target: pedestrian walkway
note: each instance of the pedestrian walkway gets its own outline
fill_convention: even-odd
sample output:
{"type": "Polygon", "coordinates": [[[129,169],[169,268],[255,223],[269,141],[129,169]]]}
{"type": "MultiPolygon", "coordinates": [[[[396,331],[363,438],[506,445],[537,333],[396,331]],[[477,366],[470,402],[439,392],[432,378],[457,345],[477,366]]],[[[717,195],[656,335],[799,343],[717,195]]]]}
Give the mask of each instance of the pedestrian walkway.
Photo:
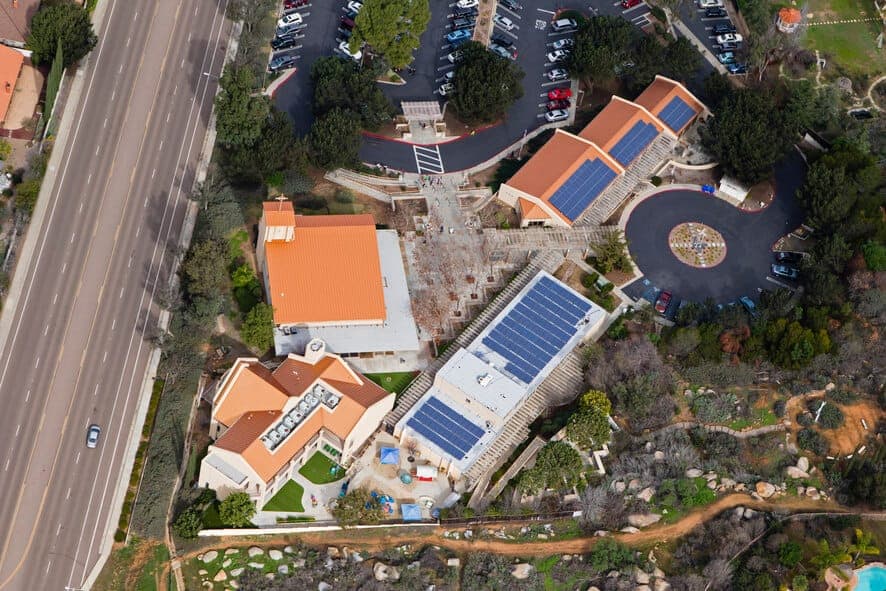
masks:
{"type": "Polygon", "coordinates": [[[445,172],[438,145],[423,146],[415,145],[413,147],[417,169],[420,174],[442,174],[445,172]]]}

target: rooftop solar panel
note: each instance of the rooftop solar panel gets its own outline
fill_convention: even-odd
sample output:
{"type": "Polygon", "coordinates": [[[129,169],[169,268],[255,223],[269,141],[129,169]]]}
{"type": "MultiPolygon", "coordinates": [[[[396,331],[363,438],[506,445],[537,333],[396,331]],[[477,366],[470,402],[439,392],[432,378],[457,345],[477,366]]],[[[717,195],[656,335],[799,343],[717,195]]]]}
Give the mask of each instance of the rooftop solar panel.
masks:
{"type": "Polygon", "coordinates": [[[658,135],[658,129],[653,125],[641,120],[635,123],[631,128],[616,144],[610,151],[610,155],[616,159],[621,165],[626,166],[632,162],[658,135]]]}
{"type": "Polygon", "coordinates": [[[527,384],[531,383],[577,332],[579,321],[592,309],[592,304],[576,295],[566,287],[547,277],[542,277],[508,312],[505,316],[500,318],[483,339],[482,343],[503,357],[506,361],[504,369],[517,379],[527,384]]]}
{"type": "Polygon", "coordinates": [[[675,131],[680,131],[691,119],[697,113],[694,109],[678,96],[675,96],[660,112],[658,116],[668,127],[675,131]]]}
{"type": "Polygon", "coordinates": [[[584,162],[548,200],[553,205],[569,219],[574,221],[610,183],[617,175],[600,159],[588,160],[584,162]]]}
{"type": "Polygon", "coordinates": [[[457,459],[464,458],[470,450],[484,434],[484,429],[466,419],[459,413],[433,396],[423,402],[412,417],[407,421],[407,425],[451,456],[457,459]]]}

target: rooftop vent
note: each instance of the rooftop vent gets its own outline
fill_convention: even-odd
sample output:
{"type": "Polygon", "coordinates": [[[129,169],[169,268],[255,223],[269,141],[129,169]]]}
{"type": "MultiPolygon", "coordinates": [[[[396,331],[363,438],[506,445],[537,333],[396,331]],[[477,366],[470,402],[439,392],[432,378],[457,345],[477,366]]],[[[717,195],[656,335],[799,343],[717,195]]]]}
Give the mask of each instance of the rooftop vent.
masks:
{"type": "Polygon", "coordinates": [[[485,387],[491,383],[493,378],[490,374],[487,373],[482,375],[478,376],[477,381],[480,386],[485,387]]]}

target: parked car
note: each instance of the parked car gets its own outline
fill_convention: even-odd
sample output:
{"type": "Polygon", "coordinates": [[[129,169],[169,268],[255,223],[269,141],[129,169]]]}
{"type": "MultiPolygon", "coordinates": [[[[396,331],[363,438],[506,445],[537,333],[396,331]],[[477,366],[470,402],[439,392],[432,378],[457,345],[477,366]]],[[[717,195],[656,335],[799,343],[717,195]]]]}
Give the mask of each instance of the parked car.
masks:
{"type": "Polygon", "coordinates": [[[621,5],[623,9],[628,9],[636,6],[642,3],[642,0],[622,0],[621,5]]]}
{"type": "Polygon", "coordinates": [[[352,53],[349,48],[349,42],[345,41],[339,42],[338,48],[340,52],[358,62],[362,57],[362,50],[358,49],[352,53]]]}
{"type": "Polygon", "coordinates": [[[500,15],[496,13],[493,17],[494,23],[506,30],[510,31],[515,28],[516,25],[508,18],[500,15]]]}
{"type": "Polygon", "coordinates": [[[362,9],[363,5],[359,0],[352,0],[348,2],[347,7],[348,10],[353,12],[356,14],[362,9]]]}
{"type": "Polygon", "coordinates": [[[452,52],[447,55],[447,59],[449,62],[454,64],[460,62],[463,58],[463,53],[461,50],[452,52]]]}
{"type": "Polygon", "coordinates": [[[716,41],[718,44],[729,43],[740,43],[743,41],[743,37],[739,34],[735,33],[725,33],[716,37],[716,41]]]}
{"type": "Polygon", "coordinates": [[[564,61],[569,57],[569,52],[565,50],[555,50],[547,54],[547,58],[548,62],[553,63],[559,63],[564,61]]]}
{"type": "Polygon", "coordinates": [[[479,3],[479,0],[458,0],[457,7],[462,8],[470,8],[477,7],[479,3]]]}
{"type": "Polygon", "coordinates": [[[513,11],[517,11],[522,10],[523,6],[514,0],[499,0],[498,4],[503,6],[513,11]]]}
{"type": "Polygon", "coordinates": [[[442,78],[447,82],[451,82],[454,80],[455,74],[455,69],[447,71],[442,78]]]}
{"type": "Polygon", "coordinates": [[[275,54],[270,61],[268,67],[268,71],[272,73],[294,68],[296,60],[295,56],[286,54],[283,55],[275,54]]]}
{"type": "Polygon", "coordinates": [[[518,54],[516,48],[509,49],[500,45],[496,43],[491,43],[489,47],[491,51],[504,58],[515,60],[518,54]]]}
{"type": "Polygon", "coordinates": [[[550,81],[559,81],[568,79],[569,77],[568,71],[562,68],[554,68],[547,73],[547,76],[550,81]]]}
{"type": "Polygon", "coordinates": [[[284,0],[283,6],[285,10],[288,9],[299,8],[305,6],[309,3],[309,0],[284,0]]]}
{"type": "Polygon", "coordinates": [[[87,448],[93,449],[97,447],[101,433],[101,429],[97,424],[92,424],[88,429],[86,442],[87,448]]]}
{"type": "Polygon", "coordinates": [[[751,316],[755,317],[757,316],[756,305],[753,300],[746,296],[742,296],[738,299],[741,304],[748,312],[751,316]]]}
{"type": "Polygon", "coordinates": [[[491,42],[501,46],[508,49],[512,48],[514,45],[514,41],[510,38],[504,35],[496,33],[491,36],[491,42]]]}
{"type": "Polygon", "coordinates": [[[565,18],[563,19],[558,19],[552,23],[551,27],[555,32],[559,32],[570,31],[578,28],[578,24],[574,19],[565,18]]]}
{"type": "Polygon", "coordinates": [[[731,33],[735,33],[736,29],[734,25],[730,22],[726,23],[721,23],[717,24],[712,27],[712,33],[715,35],[719,35],[731,33]]]}
{"type": "Polygon", "coordinates": [[[298,24],[294,24],[282,27],[278,27],[275,32],[275,37],[281,37],[289,35],[294,35],[306,27],[305,23],[301,22],[303,23],[298,24]]]}
{"type": "Polygon", "coordinates": [[[572,96],[571,89],[569,88],[557,88],[548,92],[548,100],[556,100],[567,99],[572,96]]]}
{"type": "Polygon", "coordinates": [[[281,50],[290,48],[295,46],[299,41],[292,35],[287,35],[280,37],[276,37],[270,42],[272,49],[277,50],[281,50]]]}
{"type": "Polygon", "coordinates": [[[728,15],[727,11],[722,7],[710,7],[705,10],[705,18],[720,18],[727,17],[728,15]]]}
{"type": "Polygon", "coordinates": [[[771,265],[771,270],[774,275],[782,277],[793,280],[797,279],[799,275],[799,271],[795,268],[786,265],[776,264],[771,265]]]}
{"type": "Polygon", "coordinates": [[[569,118],[569,112],[566,110],[555,110],[546,112],[544,116],[547,122],[555,122],[565,120],[569,118]]]}
{"type": "Polygon", "coordinates": [[[774,253],[774,258],[778,263],[794,265],[799,264],[803,258],[803,254],[799,252],[783,251],[779,251],[774,253]]]}
{"type": "Polygon", "coordinates": [[[717,7],[723,8],[723,0],[697,0],[698,7],[703,9],[717,7]]]}
{"type": "Polygon", "coordinates": [[[732,63],[734,64],[728,64],[726,67],[730,74],[738,75],[747,73],[748,69],[746,64],[732,63]]]}
{"type": "Polygon", "coordinates": [[[730,51],[731,52],[723,52],[717,54],[717,58],[720,63],[726,65],[735,63],[736,58],[734,53],[730,51]]]}
{"type": "Polygon", "coordinates": [[[473,28],[476,20],[472,17],[465,17],[463,18],[457,18],[452,22],[453,30],[465,30],[473,28]]]}
{"type": "Polygon", "coordinates": [[[278,27],[285,27],[296,24],[301,24],[303,21],[302,15],[299,13],[293,13],[282,16],[278,21],[277,24],[278,27]]]}
{"type": "Polygon", "coordinates": [[[445,39],[448,43],[456,43],[463,40],[466,41],[470,39],[472,35],[471,31],[463,30],[457,30],[446,34],[445,39]]]}
{"type": "Polygon", "coordinates": [[[454,85],[451,83],[443,83],[438,89],[439,94],[442,96],[446,96],[452,93],[454,89],[454,85]]]}
{"type": "Polygon", "coordinates": [[[453,16],[456,17],[477,16],[478,12],[477,8],[473,7],[463,8],[456,6],[453,10],[453,16]]]}
{"type": "Polygon", "coordinates": [[[553,50],[557,50],[573,48],[574,44],[574,40],[571,38],[564,38],[553,42],[551,46],[553,50]]]}
{"type": "Polygon", "coordinates": [[[735,51],[741,48],[741,44],[732,42],[727,42],[719,45],[720,49],[723,51],[735,51]]]}
{"type": "Polygon", "coordinates": [[[567,99],[559,99],[557,100],[551,100],[547,102],[546,107],[548,111],[552,111],[556,110],[567,109],[570,107],[570,101],[567,99]]]}
{"type": "Polygon", "coordinates": [[[672,298],[672,294],[668,291],[662,291],[659,295],[656,301],[655,306],[655,311],[663,315],[666,312],[672,298]]]}
{"type": "Polygon", "coordinates": [[[341,26],[347,29],[352,30],[355,26],[354,20],[346,16],[342,16],[340,20],[341,26]]]}
{"type": "Polygon", "coordinates": [[[342,40],[349,40],[353,33],[352,29],[347,29],[340,26],[337,30],[337,39],[342,40]]]}

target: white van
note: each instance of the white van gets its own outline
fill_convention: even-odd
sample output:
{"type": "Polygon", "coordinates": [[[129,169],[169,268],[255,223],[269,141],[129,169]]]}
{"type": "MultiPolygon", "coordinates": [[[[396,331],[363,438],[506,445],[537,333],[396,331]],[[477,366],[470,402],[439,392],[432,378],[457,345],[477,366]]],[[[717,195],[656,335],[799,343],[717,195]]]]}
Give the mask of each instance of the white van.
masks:
{"type": "Polygon", "coordinates": [[[559,19],[554,21],[552,25],[552,29],[557,32],[575,29],[577,28],[577,22],[573,19],[559,19]]]}

